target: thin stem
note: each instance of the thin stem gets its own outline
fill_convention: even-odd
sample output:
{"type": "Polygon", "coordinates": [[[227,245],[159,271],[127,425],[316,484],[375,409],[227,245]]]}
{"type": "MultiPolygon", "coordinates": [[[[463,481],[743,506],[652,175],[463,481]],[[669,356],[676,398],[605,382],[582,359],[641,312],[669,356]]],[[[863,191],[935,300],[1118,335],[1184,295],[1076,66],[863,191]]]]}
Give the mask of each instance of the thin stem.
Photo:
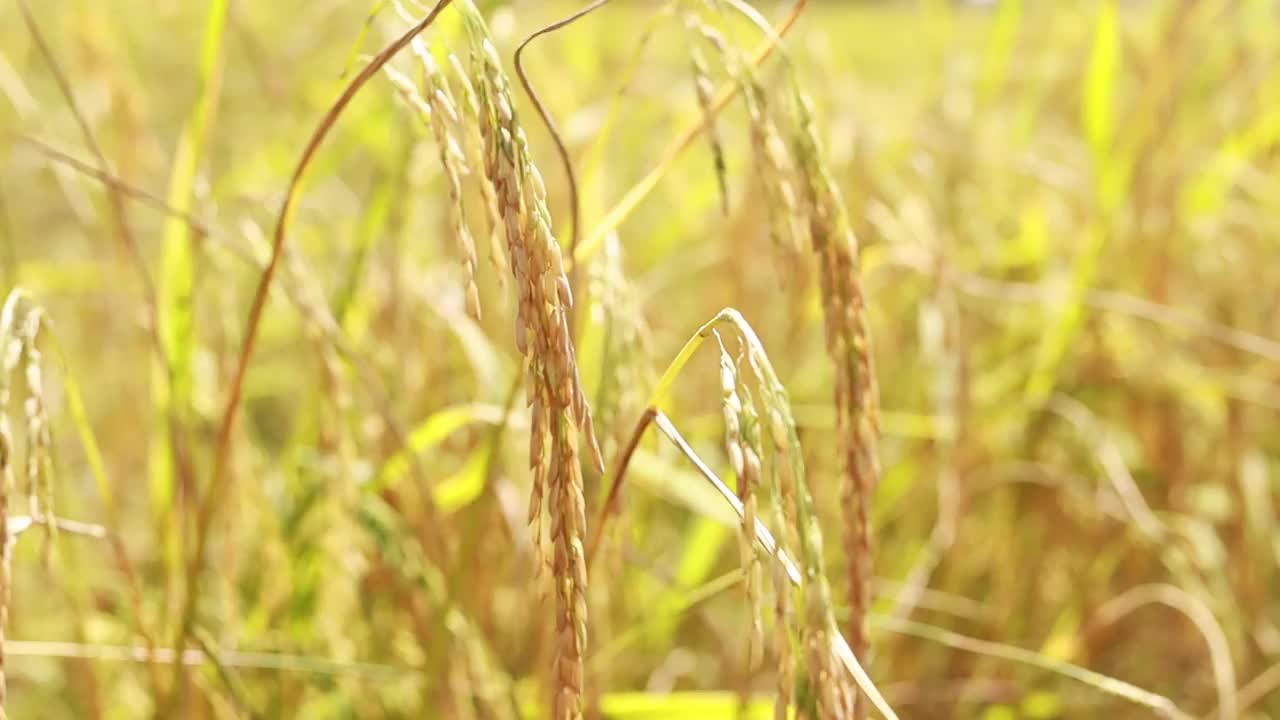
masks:
{"type": "MultiPolygon", "coordinates": [[[[179,662],[188,666],[199,666],[207,662],[206,653],[192,648],[179,653],[172,648],[158,648],[151,650],[142,646],[107,645],[56,641],[10,640],[5,643],[9,656],[23,657],[85,659],[99,662],[168,663],[179,662]]],[[[223,650],[218,653],[223,666],[255,670],[333,676],[362,676],[383,681],[423,674],[420,669],[368,663],[339,661],[320,657],[268,652],[223,650]]]]}
{"type": "Polygon", "coordinates": [[[8,518],[8,535],[11,541],[16,540],[19,535],[34,527],[43,527],[56,530],[60,533],[67,533],[97,539],[107,539],[109,535],[108,531],[104,526],[67,519],[54,516],[14,516],[8,518]]]}
{"type": "Polygon", "coordinates": [[[1115,678],[1023,648],[979,639],[910,620],[873,615],[873,624],[886,631],[936,642],[958,650],[1000,659],[1037,668],[1073,679],[1107,694],[1124,699],[1152,710],[1161,717],[1177,720],[1191,720],[1191,716],[1184,712],[1170,699],[1115,678]]]}
{"type": "MultiPolygon", "coordinates": [[[[654,168],[625,194],[621,200],[609,211],[573,255],[574,263],[582,262],[597,251],[609,233],[616,230],[657,185],[659,181],[674,163],[693,143],[717,116],[741,92],[741,83],[731,81],[721,87],[707,112],[700,114],[700,118],[676,138],[662,154],[654,168]]],[[[768,59],[777,47],[777,41],[786,35],[807,5],[809,0],[796,0],[788,14],[779,24],[776,29],[751,58],[751,64],[758,66],[768,59]]]]}
{"type": "MultiPolygon", "coordinates": [[[[1238,695],[1239,711],[1247,710],[1254,704],[1264,699],[1272,692],[1280,688],[1280,663],[1277,663],[1261,673],[1239,690],[1238,695]]],[[[1215,712],[1205,716],[1206,720],[1219,712],[1215,712]]]]}
{"type": "Polygon", "coordinates": [[[1121,595],[1108,601],[1097,610],[1098,621],[1104,625],[1112,624],[1142,607],[1150,605],[1163,605],[1178,611],[1188,618],[1204,638],[1218,694],[1218,717],[1222,720],[1229,720],[1240,717],[1240,703],[1236,688],[1236,676],[1226,635],[1210,608],[1204,601],[1179,587],[1168,584],[1149,584],[1132,588],[1121,595]]]}
{"type": "Polygon", "coordinates": [[[49,159],[67,166],[118,191],[123,195],[142,202],[162,212],[182,220],[199,236],[206,237],[210,235],[208,228],[199,219],[187,212],[169,205],[165,200],[147,190],[132,184],[110,171],[95,167],[37,138],[18,133],[6,132],[5,134],[13,140],[28,145],[49,159]]]}
{"type": "Polygon", "coordinates": [[[650,406],[645,408],[634,429],[618,461],[613,477],[613,481],[589,541],[585,557],[588,573],[603,537],[605,527],[610,519],[616,512],[621,489],[631,460],[645,431],[658,413],[654,407],[650,406]]]}
{"type": "MultiPolygon", "coordinates": [[[[611,0],[596,0],[573,14],[538,30],[531,34],[519,45],[514,54],[514,67],[522,86],[544,123],[555,145],[567,178],[570,206],[570,258],[575,257],[580,233],[580,204],[577,182],[568,150],[550,112],[546,108],[533,88],[523,68],[522,55],[526,47],[536,38],[563,28],[608,3],[611,0]]],[[[568,271],[570,289],[576,294],[579,288],[577,263],[572,263],[568,271]]],[[[571,335],[577,325],[574,321],[574,309],[570,307],[569,327],[571,335]]]]}

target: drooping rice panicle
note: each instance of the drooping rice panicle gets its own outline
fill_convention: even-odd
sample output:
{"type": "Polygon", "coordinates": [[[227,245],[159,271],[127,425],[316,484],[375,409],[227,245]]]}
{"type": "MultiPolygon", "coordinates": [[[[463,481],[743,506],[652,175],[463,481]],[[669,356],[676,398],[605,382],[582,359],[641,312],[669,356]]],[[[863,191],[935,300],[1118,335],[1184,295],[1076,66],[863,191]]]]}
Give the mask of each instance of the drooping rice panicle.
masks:
{"type": "MultiPolygon", "coordinates": [[[[21,412],[25,421],[24,480],[22,491],[27,497],[29,522],[46,526],[49,541],[56,535],[58,523],[54,522],[52,441],[43,371],[43,354],[38,345],[44,322],[43,310],[29,302],[29,297],[23,290],[12,290],[0,308],[0,720],[6,717],[7,683],[3,642],[7,632],[9,608],[12,592],[12,554],[17,530],[11,529],[10,519],[11,501],[18,492],[14,469],[18,452],[11,418],[14,389],[20,375],[25,395],[21,412]]],[[[45,543],[46,554],[52,545],[45,543]]]]}
{"type": "Polygon", "coordinates": [[[824,542],[806,479],[803,454],[787,394],[754,332],[742,321],[740,325],[746,347],[747,358],[756,376],[761,395],[761,406],[769,420],[768,432],[773,448],[778,483],[783,495],[790,494],[795,520],[787,524],[795,530],[802,579],[801,594],[801,641],[809,685],[814,697],[818,718],[846,718],[851,710],[852,691],[846,674],[840,671],[831,652],[831,633],[835,623],[830,588],[825,573],[824,542]]]}
{"type": "Polygon", "coordinates": [[[594,466],[602,467],[589,410],[578,375],[568,316],[573,301],[560,246],[553,234],[542,176],[531,160],[527,138],[517,116],[509,84],[479,11],[467,0],[461,3],[469,37],[486,154],[485,170],[494,185],[503,220],[517,298],[515,344],[525,359],[526,397],[531,413],[530,463],[534,479],[530,505],[530,522],[540,543],[540,519],[544,503],[551,522],[552,566],[556,612],[553,719],[574,719],[582,717],[583,667],[587,638],[586,568],[584,551],[585,517],[582,471],[577,432],[584,432],[594,466]]]}
{"type": "MultiPolygon", "coordinates": [[[[858,248],[843,200],[823,158],[811,101],[797,89],[794,100],[797,125],[794,146],[801,173],[801,184],[812,247],[819,261],[827,350],[835,366],[834,395],[843,484],[844,543],[848,562],[847,585],[849,612],[846,624],[851,648],[860,661],[866,662],[870,644],[867,624],[872,566],[869,504],[880,475],[878,455],[879,423],[879,400],[867,318],[867,307],[859,273],[858,248]]],[[[857,717],[864,717],[862,708],[857,717]]]]}

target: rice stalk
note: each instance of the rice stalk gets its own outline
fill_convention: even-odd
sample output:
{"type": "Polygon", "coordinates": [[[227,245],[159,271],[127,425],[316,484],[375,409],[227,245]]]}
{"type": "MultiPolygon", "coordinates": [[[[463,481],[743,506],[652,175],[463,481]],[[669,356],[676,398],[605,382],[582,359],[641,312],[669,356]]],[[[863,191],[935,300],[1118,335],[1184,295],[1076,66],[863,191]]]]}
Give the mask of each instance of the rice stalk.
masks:
{"type": "MultiPolygon", "coordinates": [[[[24,413],[26,420],[26,489],[30,514],[34,519],[54,516],[52,442],[42,368],[43,356],[37,344],[42,325],[42,312],[37,308],[26,313],[19,333],[22,343],[22,360],[26,394],[24,413]]],[[[56,524],[50,524],[50,535],[56,533],[56,524]]]]}
{"type": "Polygon", "coordinates": [[[442,656],[432,658],[433,666],[417,670],[440,678],[426,678],[429,683],[439,679],[462,694],[453,698],[456,703],[466,703],[465,710],[479,710],[481,717],[505,720],[515,717],[511,701],[511,679],[495,660],[478,623],[451,596],[448,577],[428,557],[421,542],[410,528],[404,526],[404,520],[376,496],[367,496],[364,502],[352,508],[356,522],[374,543],[381,558],[392,570],[401,575],[419,590],[433,608],[433,623],[429,630],[448,635],[452,645],[442,656]]]}
{"type": "Polygon", "coordinates": [[[424,73],[424,91],[432,111],[431,126],[439,151],[441,164],[448,176],[451,207],[450,219],[453,231],[464,260],[467,302],[469,310],[476,319],[480,318],[480,302],[475,277],[477,267],[475,243],[466,222],[461,178],[471,173],[457,136],[462,117],[447,80],[421,38],[414,38],[410,48],[419,59],[424,73]]]}
{"type": "MultiPolygon", "coordinates": [[[[576,252],[581,232],[581,215],[578,184],[568,149],[550,112],[543,103],[524,70],[522,60],[524,51],[532,41],[542,36],[556,31],[573,23],[607,4],[611,0],[593,0],[589,4],[568,16],[543,27],[526,37],[517,47],[513,56],[513,62],[517,77],[552,139],[560,159],[566,178],[570,205],[569,222],[569,239],[568,251],[571,259],[576,252]]],[[[570,289],[578,287],[578,265],[570,263],[568,280],[570,289]]],[[[576,327],[572,305],[569,309],[569,322],[571,330],[576,327]]]]}
{"type": "MultiPolygon", "coordinates": [[[[859,687],[887,720],[897,720],[897,715],[887,703],[849,648],[848,644],[839,632],[832,616],[829,635],[830,640],[829,651],[834,659],[833,663],[844,667],[852,681],[859,687]]],[[[736,496],[695,453],[668,418],[662,412],[656,412],[653,419],[654,425],[675,444],[698,469],[704,477],[741,518],[743,511],[742,505],[736,496]]],[[[773,557],[781,571],[778,576],[797,588],[801,588],[805,582],[801,568],[780,547],[777,541],[761,521],[757,521],[755,528],[756,539],[761,548],[773,557]]],[[[801,699],[807,699],[804,707],[797,709],[797,717],[815,717],[812,698],[807,689],[801,699]]]]}
{"type": "MultiPolygon", "coordinates": [[[[867,317],[867,306],[860,275],[857,243],[844,201],[827,165],[816,124],[812,101],[801,89],[792,67],[788,65],[787,79],[790,87],[794,164],[799,177],[799,201],[795,209],[804,220],[810,244],[818,260],[827,351],[835,367],[834,397],[842,479],[843,538],[847,564],[848,631],[852,651],[863,663],[869,659],[870,643],[867,621],[871,596],[872,558],[870,520],[871,499],[880,476],[878,449],[880,429],[878,392],[867,317]]],[[[781,36],[754,8],[740,0],[716,0],[724,2],[759,26],[773,44],[781,41],[781,36]]],[[[866,717],[860,703],[854,717],[866,717]]],[[[748,103],[753,94],[744,90],[748,103]]]]}
{"type": "Polygon", "coordinates": [[[0,720],[4,720],[7,689],[4,647],[12,589],[12,550],[18,534],[28,527],[38,524],[46,527],[46,557],[59,525],[53,515],[53,464],[50,427],[43,376],[43,357],[38,342],[44,322],[43,309],[31,304],[25,291],[15,289],[9,293],[0,309],[0,720]],[[25,393],[22,412],[25,422],[24,473],[24,493],[29,504],[25,523],[20,522],[23,518],[9,518],[10,504],[18,489],[14,469],[17,453],[11,417],[15,379],[21,370],[25,393]]]}
{"type": "Polygon", "coordinates": [[[839,673],[831,652],[833,631],[836,625],[829,584],[825,574],[824,542],[806,478],[803,454],[787,394],[757,336],[740,314],[730,310],[728,317],[738,328],[747,347],[747,356],[760,388],[762,406],[769,420],[769,434],[775,453],[774,465],[783,497],[790,493],[795,518],[787,526],[794,529],[802,572],[801,597],[802,616],[801,638],[811,691],[816,697],[816,718],[841,718],[848,717],[852,702],[852,692],[843,673],[839,673]]]}
{"type": "Polygon", "coordinates": [[[479,10],[470,2],[460,3],[471,44],[472,77],[476,78],[486,156],[485,172],[493,181],[502,214],[517,297],[516,346],[525,359],[526,399],[531,414],[530,461],[533,478],[529,514],[536,548],[541,543],[541,521],[544,503],[549,516],[556,617],[555,681],[552,718],[566,720],[582,717],[583,661],[587,644],[585,534],[585,502],[577,432],[584,432],[595,467],[602,467],[589,410],[578,374],[569,318],[573,300],[558,240],[553,236],[543,180],[531,159],[527,138],[516,113],[510,87],[479,10]]]}

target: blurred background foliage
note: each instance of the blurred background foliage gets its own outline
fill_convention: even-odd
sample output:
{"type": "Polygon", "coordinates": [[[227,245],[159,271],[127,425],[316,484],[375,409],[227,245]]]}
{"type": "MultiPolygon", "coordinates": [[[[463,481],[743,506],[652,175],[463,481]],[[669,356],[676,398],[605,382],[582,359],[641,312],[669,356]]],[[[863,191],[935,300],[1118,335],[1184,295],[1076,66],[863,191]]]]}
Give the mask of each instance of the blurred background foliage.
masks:
{"type": "MultiPolygon", "coordinates": [[[[1146,717],[1144,711],[1041,667],[947,643],[943,629],[1082,666],[1167,696],[1197,717],[1235,706],[1242,717],[1280,717],[1280,174],[1280,8],[1269,0],[1171,0],[1164,2],[811,2],[786,43],[812,98],[861,243],[884,413],[883,479],[875,499],[876,614],[871,674],[903,717],[1146,717]]],[[[0,281],[25,288],[45,310],[62,355],[49,369],[58,514],[105,525],[120,537],[132,580],[106,542],[69,535],[17,543],[6,657],[10,718],[133,718],[155,713],[167,679],[129,649],[171,643],[179,611],[189,526],[282,191],[306,139],[352,70],[406,27],[389,6],[354,1],[47,0],[30,4],[56,72],[13,1],[0,7],[0,281]],[[93,177],[101,166],[151,199],[93,177]],[[68,380],[80,391],[83,418],[69,405],[68,380]],[[97,475],[84,437],[102,451],[97,475]]],[[[288,262],[269,304],[235,439],[231,486],[214,530],[198,625],[204,650],[223,659],[199,666],[182,717],[487,717],[471,697],[495,697],[536,717],[550,634],[525,531],[528,415],[508,408],[519,378],[510,298],[481,254],[482,321],[465,315],[458,255],[447,232],[448,195],[429,134],[379,77],[358,96],[315,161],[293,219],[288,262]]],[[[657,377],[691,332],[723,306],[737,307],[756,328],[791,393],[831,550],[832,578],[841,578],[831,384],[813,268],[773,261],[740,104],[721,117],[731,197],[723,216],[709,149],[699,140],[583,269],[579,355],[607,461],[617,454],[657,377]]],[[[735,717],[740,703],[768,718],[769,673],[744,674],[746,618],[728,512],[679,455],[651,436],[641,446],[607,550],[591,574],[592,633],[587,682],[604,717],[735,717]]],[[[658,161],[678,130],[699,117],[683,30],[657,3],[621,0],[530,47],[526,67],[572,151],[583,191],[584,234],[658,161]]],[[[702,353],[681,377],[671,415],[702,456],[726,475],[715,358],[702,353]]],[[[504,59],[524,36],[577,7],[572,2],[483,3],[504,59]]],[[[567,188],[546,130],[523,112],[561,235],[567,227],[567,188]]],[[[435,47],[461,50],[459,20],[450,12],[426,35],[435,47]]],[[[752,48],[760,30],[733,20],[723,32],[752,48]]],[[[600,476],[587,476],[589,519],[602,499],[600,476]]],[[[758,5],[775,22],[785,7],[758,5]]]]}

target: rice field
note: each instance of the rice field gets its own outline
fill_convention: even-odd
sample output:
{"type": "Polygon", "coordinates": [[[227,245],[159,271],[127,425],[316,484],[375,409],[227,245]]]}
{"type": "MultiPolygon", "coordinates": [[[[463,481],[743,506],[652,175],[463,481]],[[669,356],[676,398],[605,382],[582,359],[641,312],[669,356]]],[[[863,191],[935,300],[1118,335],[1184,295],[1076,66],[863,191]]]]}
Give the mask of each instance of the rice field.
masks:
{"type": "Polygon", "coordinates": [[[0,538],[0,718],[615,718],[1280,718],[1280,8],[1266,0],[1023,2],[415,0],[13,2],[0,6],[0,538]]]}

